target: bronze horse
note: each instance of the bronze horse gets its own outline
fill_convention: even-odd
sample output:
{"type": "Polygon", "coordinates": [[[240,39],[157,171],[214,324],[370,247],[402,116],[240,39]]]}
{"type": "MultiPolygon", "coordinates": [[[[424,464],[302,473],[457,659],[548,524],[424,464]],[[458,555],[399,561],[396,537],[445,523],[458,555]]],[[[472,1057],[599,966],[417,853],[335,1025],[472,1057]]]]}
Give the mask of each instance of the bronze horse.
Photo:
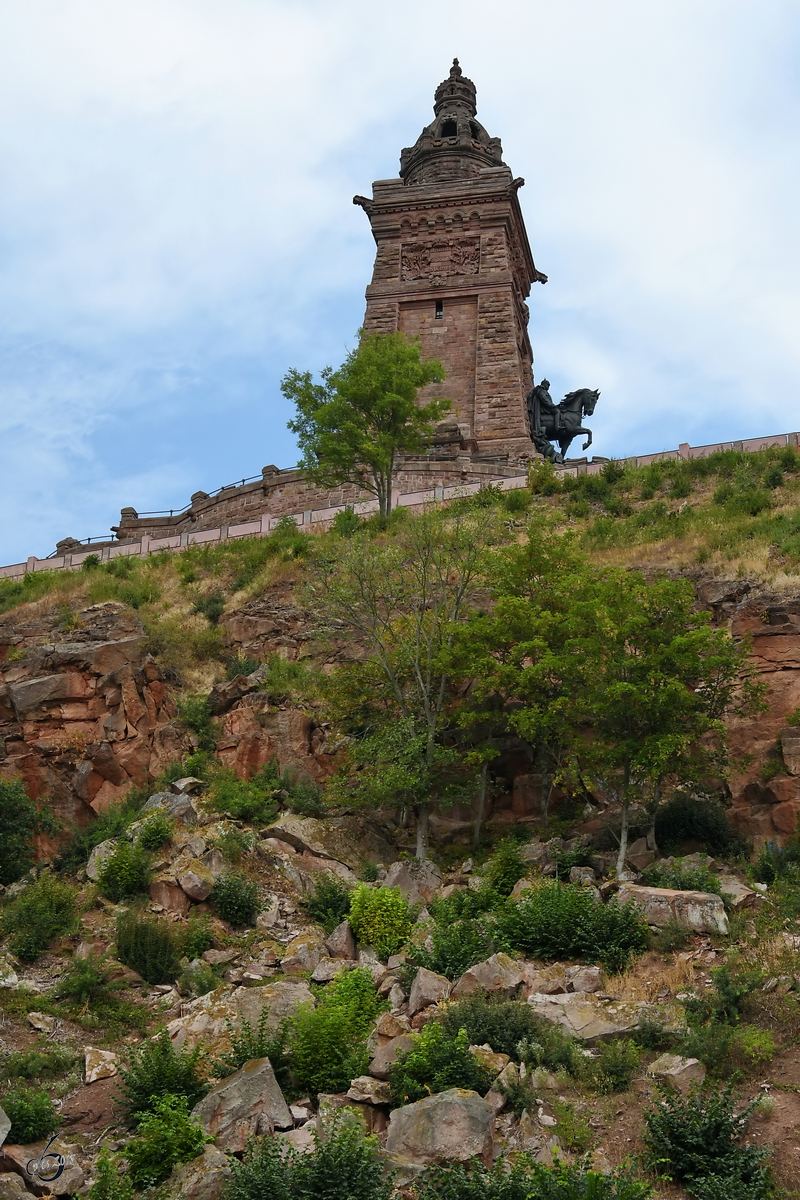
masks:
{"type": "Polygon", "coordinates": [[[592,431],[581,424],[583,417],[593,415],[600,391],[584,388],[569,393],[556,405],[549,393],[549,382],[544,380],[538,385],[534,386],[527,398],[531,438],[538,451],[552,462],[563,463],[568,448],[576,435],[583,434],[588,437],[583,446],[584,452],[592,443],[592,431]],[[553,440],[559,444],[559,452],[552,445],[553,440]]]}

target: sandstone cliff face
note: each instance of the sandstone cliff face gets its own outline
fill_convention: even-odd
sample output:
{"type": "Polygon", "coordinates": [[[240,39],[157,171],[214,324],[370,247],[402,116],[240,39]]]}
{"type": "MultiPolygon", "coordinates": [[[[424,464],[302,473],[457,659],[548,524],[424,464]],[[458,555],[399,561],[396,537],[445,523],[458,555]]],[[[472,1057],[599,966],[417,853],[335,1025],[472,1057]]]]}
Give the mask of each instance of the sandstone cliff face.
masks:
{"type": "MultiPolygon", "coordinates": [[[[145,635],[137,613],[116,601],[85,607],[65,624],[55,606],[27,605],[0,619],[0,777],[22,777],[32,798],[46,798],[63,826],[83,825],[132,786],[152,783],[168,763],[189,753],[193,743],[177,719],[177,689],[147,652],[145,635]]],[[[736,636],[751,638],[753,671],[767,684],[767,712],[730,722],[732,750],[741,763],[730,781],[731,816],[738,828],[758,846],[765,841],[783,842],[797,827],[800,810],[800,731],[787,726],[787,717],[800,707],[800,599],[761,592],[746,582],[697,581],[698,601],[736,636]]],[[[275,703],[259,688],[260,678],[240,676],[213,689],[210,703],[220,725],[219,760],[245,778],[273,759],[303,779],[322,783],[334,771],[334,747],[327,729],[314,716],[288,704],[275,703]]],[[[221,617],[229,650],[262,660],[275,653],[293,661],[310,653],[315,615],[297,604],[289,589],[277,589],[221,617]]],[[[538,813],[538,795],[525,746],[514,741],[495,765],[498,782],[485,815],[512,820],[538,813]]],[[[323,650],[316,644],[315,660],[322,668],[360,655],[358,645],[333,642],[323,650]]],[[[442,837],[456,836],[473,815],[466,806],[449,812],[440,820],[442,837]]],[[[43,839],[43,851],[53,848],[43,839]]]]}
{"type": "Polygon", "coordinates": [[[32,798],[50,797],[55,815],[66,824],[83,825],[133,784],[149,783],[168,762],[187,752],[188,742],[175,723],[177,709],[158,665],[146,655],[144,631],[136,614],[118,602],[105,602],[82,610],[66,629],[52,610],[42,614],[21,610],[0,621],[0,771],[4,777],[22,776],[32,798]]]}

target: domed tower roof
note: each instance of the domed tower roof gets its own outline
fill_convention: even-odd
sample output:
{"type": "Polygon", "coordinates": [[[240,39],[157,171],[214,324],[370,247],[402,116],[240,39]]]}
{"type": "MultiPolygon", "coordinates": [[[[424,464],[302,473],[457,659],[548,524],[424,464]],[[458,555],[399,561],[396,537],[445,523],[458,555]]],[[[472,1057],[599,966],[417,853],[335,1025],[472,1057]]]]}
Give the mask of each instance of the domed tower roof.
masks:
{"type": "Polygon", "coordinates": [[[434,103],[435,120],[424,129],[414,146],[401,151],[400,176],[406,184],[423,184],[474,177],[484,168],[502,166],[502,147],[499,138],[491,138],[476,117],[476,86],[463,75],[458,60],[454,58],[449,77],[436,88],[434,103]]]}

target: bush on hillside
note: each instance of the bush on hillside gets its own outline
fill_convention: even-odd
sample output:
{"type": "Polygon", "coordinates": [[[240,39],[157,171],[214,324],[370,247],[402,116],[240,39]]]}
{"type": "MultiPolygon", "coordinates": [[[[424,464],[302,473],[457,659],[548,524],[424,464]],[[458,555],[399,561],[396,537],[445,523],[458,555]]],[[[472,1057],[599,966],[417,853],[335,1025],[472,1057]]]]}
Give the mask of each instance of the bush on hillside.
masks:
{"type": "Polygon", "coordinates": [[[414,1191],[414,1200],[648,1200],[653,1190],[648,1182],[636,1178],[630,1163],[611,1170],[608,1174],[593,1170],[584,1160],[573,1164],[558,1162],[552,1167],[536,1162],[527,1155],[519,1155],[512,1165],[501,1158],[490,1169],[476,1159],[466,1164],[452,1163],[428,1168],[414,1191]]]}
{"type": "Polygon", "coordinates": [[[209,900],[218,916],[227,921],[236,928],[244,928],[254,924],[261,907],[258,884],[239,872],[229,871],[220,876],[210,893],[209,900]]]}
{"type": "Polygon", "coordinates": [[[116,903],[142,895],[147,894],[152,878],[149,853],[143,844],[131,842],[123,839],[104,863],[98,878],[98,888],[104,896],[116,903]]]}
{"type": "Polygon", "coordinates": [[[181,969],[178,948],[173,928],[165,920],[143,917],[130,910],[120,917],[117,923],[116,950],[118,960],[135,971],[151,984],[173,983],[177,978],[181,969]]]}
{"type": "Polygon", "coordinates": [[[174,823],[164,812],[155,811],[151,816],[147,817],[138,831],[137,840],[139,845],[148,851],[158,850],[169,842],[174,832],[174,823]]]}
{"type": "Polygon", "coordinates": [[[454,1036],[449,1035],[443,1025],[433,1020],[422,1028],[413,1047],[400,1053],[389,1069],[391,1099],[394,1105],[404,1105],[418,1101],[428,1095],[454,1088],[460,1088],[485,1094],[492,1085],[493,1076],[482,1067],[470,1050],[470,1039],[464,1028],[454,1036]]]}
{"type": "Polygon", "coordinates": [[[745,852],[745,842],[732,825],[722,803],[715,799],[692,796],[679,792],[659,808],[655,820],[655,834],[659,847],[668,853],[679,847],[680,843],[686,841],[698,842],[710,855],[734,856],[745,852]]]}
{"type": "Polygon", "coordinates": [[[489,885],[502,897],[508,897],[517,882],[527,874],[528,866],[522,856],[519,842],[514,838],[508,837],[500,842],[482,874],[489,885]]]}
{"type": "Polygon", "coordinates": [[[301,1090],[313,1093],[333,1093],[347,1090],[353,1078],[366,1073],[370,1057],[367,1047],[367,1035],[372,1023],[385,1004],[377,994],[372,977],[364,968],[356,968],[342,975],[325,989],[316,1009],[302,1008],[295,1017],[291,1034],[290,1056],[291,1070],[301,1090]]]}
{"type": "Polygon", "coordinates": [[[249,1143],[242,1161],[231,1160],[232,1177],[225,1191],[225,1200],[307,1200],[388,1200],[393,1193],[392,1175],[386,1173],[376,1137],[365,1137],[360,1119],[349,1110],[335,1114],[322,1135],[314,1131],[314,1150],[301,1155],[275,1138],[258,1138],[249,1143]]]}
{"type": "Polygon", "coordinates": [[[545,960],[581,959],[601,963],[612,971],[619,971],[635,955],[644,951],[649,943],[649,928],[634,904],[621,905],[614,897],[606,904],[599,902],[588,889],[559,883],[543,885],[528,893],[516,904],[509,905],[497,915],[497,941],[507,949],[545,960]]]}
{"type": "Polygon", "coordinates": [[[256,824],[268,825],[275,817],[280,806],[274,794],[280,787],[280,777],[267,767],[247,780],[239,779],[233,770],[218,767],[212,772],[210,785],[205,797],[205,804],[218,813],[227,815],[235,820],[256,824]]]}
{"type": "Polygon", "coordinates": [[[133,1187],[129,1177],[120,1173],[119,1167],[109,1151],[105,1148],[100,1151],[95,1164],[95,1180],[87,1195],[87,1200],[133,1200],[133,1187]]]}
{"type": "Polygon", "coordinates": [[[214,1141],[189,1116],[187,1098],[183,1095],[166,1094],[154,1100],[152,1110],[138,1114],[136,1135],[125,1145],[124,1156],[129,1164],[130,1179],[137,1189],[154,1187],[168,1178],[174,1166],[191,1160],[201,1154],[206,1143],[214,1141]]]}
{"type": "Polygon", "coordinates": [[[209,1086],[200,1068],[202,1053],[200,1045],[191,1051],[175,1050],[168,1033],[164,1028],[157,1037],[131,1048],[128,1067],[118,1067],[121,1083],[121,1101],[131,1122],[142,1113],[155,1111],[155,1101],[165,1096],[185,1097],[189,1110],[208,1092],[209,1086]]]}
{"type": "Polygon", "coordinates": [[[540,1044],[545,1052],[552,1033],[556,1035],[550,1048],[554,1053],[547,1055],[548,1062],[535,1062],[535,1066],[546,1066],[553,1070],[564,1068],[569,1069],[574,1059],[575,1045],[572,1039],[564,1037],[559,1027],[534,1013],[530,1006],[513,1000],[498,1000],[479,993],[446,1006],[440,1021],[449,1037],[455,1037],[461,1029],[465,1029],[471,1045],[489,1044],[495,1052],[507,1054],[514,1060],[520,1061],[520,1047],[530,1043],[540,1044]],[[559,1044],[563,1040],[568,1048],[565,1052],[559,1044]]]}
{"type": "Polygon", "coordinates": [[[349,923],[358,941],[373,947],[381,958],[387,958],[398,951],[407,939],[411,929],[411,916],[408,903],[397,888],[391,887],[370,888],[363,884],[356,886],[350,897],[349,923]]]}
{"type": "Polygon", "coordinates": [[[30,869],[34,862],[34,835],[41,832],[55,833],[58,827],[55,821],[29,799],[21,780],[0,780],[0,885],[6,886],[18,880],[30,869]]]}
{"type": "Polygon", "coordinates": [[[667,1178],[684,1184],[689,1192],[700,1200],[720,1200],[729,1196],[741,1200],[765,1200],[773,1191],[768,1163],[769,1148],[742,1144],[742,1139],[758,1099],[737,1111],[731,1084],[723,1089],[705,1090],[694,1088],[685,1096],[677,1091],[661,1089],[655,1105],[645,1113],[646,1130],[643,1136],[651,1167],[667,1178]]]}
{"type": "Polygon", "coordinates": [[[429,934],[432,949],[428,950],[425,944],[414,945],[409,952],[410,959],[416,966],[425,968],[455,981],[471,966],[486,959],[493,953],[493,943],[490,931],[483,922],[473,919],[465,919],[446,924],[437,922],[429,934]]]}
{"type": "Polygon", "coordinates": [[[45,872],[8,905],[2,915],[2,925],[4,933],[10,936],[10,949],[24,962],[31,962],[42,954],[53,939],[71,932],[76,925],[76,889],[45,872]]]}
{"type": "Polygon", "coordinates": [[[334,874],[326,874],[318,876],[312,895],[300,902],[312,919],[322,926],[328,935],[347,917],[350,909],[350,891],[334,874]]]}
{"type": "Polygon", "coordinates": [[[20,1084],[3,1095],[0,1105],[12,1123],[6,1139],[8,1143],[25,1145],[50,1137],[58,1127],[58,1118],[51,1098],[44,1090],[20,1084]]]}
{"type": "Polygon", "coordinates": [[[658,862],[647,868],[641,873],[641,883],[647,886],[680,890],[691,890],[722,895],[719,877],[706,867],[693,864],[679,858],[672,863],[658,862]]]}

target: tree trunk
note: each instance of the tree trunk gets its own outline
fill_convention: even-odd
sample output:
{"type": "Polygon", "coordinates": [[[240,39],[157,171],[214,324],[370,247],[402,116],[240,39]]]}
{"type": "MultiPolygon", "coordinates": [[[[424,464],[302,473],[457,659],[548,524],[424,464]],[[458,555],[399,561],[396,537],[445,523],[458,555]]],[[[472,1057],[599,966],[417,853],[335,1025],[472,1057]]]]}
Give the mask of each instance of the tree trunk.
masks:
{"type": "Polygon", "coordinates": [[[477,812],[474,824],[473,844],[476,848],[479,843],[480,835],[485,812],[486,785],[488,769],[488,763],[485,762],[482,766],[479,779],[478,794],[478,805],[477,812]]]}
{"type": "Polygon", "coordinates": [[[623,782],[622,797],[621,825],[619,847],[616,868],[617,878],[624,871],[628,840],[630,796],[629,784],[630,780],[630,768],[626,765],[623,782]]]}
{"type": "Polygon", "coordinates": [[[430,806],[428,802],[415,805],[415,812],[417,820],[416,858],[420,860],[428,859],[429,855],[429,826],[430,806]]]}
{"type": "Polygon", "coordinates": [[[540,807],[541,817],[546,831],[548,825],[549,803],[552,792],[552,782],[547,765],[547,754],[544,746],[540,746],[538,754],[539,759],[541,792],[540,807]]]}

